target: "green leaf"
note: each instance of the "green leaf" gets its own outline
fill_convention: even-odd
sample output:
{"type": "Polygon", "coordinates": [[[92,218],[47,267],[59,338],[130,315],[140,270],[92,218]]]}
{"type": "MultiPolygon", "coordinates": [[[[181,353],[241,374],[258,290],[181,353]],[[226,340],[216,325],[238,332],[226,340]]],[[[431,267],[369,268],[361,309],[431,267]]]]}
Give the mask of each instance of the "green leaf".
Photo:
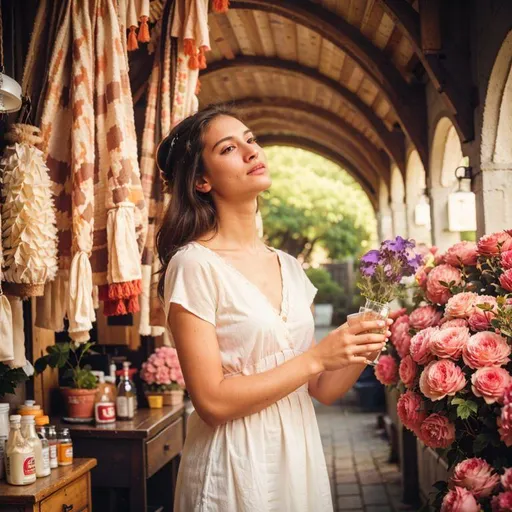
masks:
{"type": "Polygon", "coordinates": [[[490,438],[487,434],[481,433],[482,434],[478,434],[473,443],[473,450],[475,454],[479,454],[484,451],[487,446],[488,446],[490,442],[490,438]]]}
{"type": "Polygon", "coordinates": [[[478,411],[478,405],[474,402],[470,400],[454,399],[451,404],[458,404],[457,411],[457,416],[463,420],[468,418],[472,415],[476,415],[478,411]]]}

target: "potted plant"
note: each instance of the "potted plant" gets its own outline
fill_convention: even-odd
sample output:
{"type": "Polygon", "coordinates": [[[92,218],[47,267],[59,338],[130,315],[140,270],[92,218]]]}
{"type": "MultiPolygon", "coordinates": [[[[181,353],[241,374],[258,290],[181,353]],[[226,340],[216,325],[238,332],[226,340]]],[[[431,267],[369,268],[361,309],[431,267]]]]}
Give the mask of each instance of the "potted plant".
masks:
{"type": "Polygon", "coordinates": [[[310,268],[305,271],[311,282],[318,290],[317,294],[314,301],[315,307],[315,324],[318,326],[324,326],[329,327],[332,323],[332,319],[334,308],[334,304],[343,294],[343,290],[332,278],[329,272],[322,268],[310,268]]]}
{"type": "Polygon", "coordinates": [[[82,359],[89,351],[93,343],[80,344],[76,344],[68,342],[63,342],[47,348],[47,355],[41,357],[35,361],[34,366],[37,374],[43,373],[47,366],[54,368],[67,368],[63,376],[64,381],[69,381],[70,385],[60,388],[66,403],[68,418],[92,419],[94,416],[94,408],[95,396],[97,392],[97,380],[89,365],[82,365],[82,359]]]}
{"type": "Polygon", "coordinates": [[[144,384],[144,389],[146,396],[157,395],[163,396],[163,405],[178,405],[183,402],[185,384],[176,349],[164,346],[156,349],[154,353],[142,365],[140,376],[144,384]]]}

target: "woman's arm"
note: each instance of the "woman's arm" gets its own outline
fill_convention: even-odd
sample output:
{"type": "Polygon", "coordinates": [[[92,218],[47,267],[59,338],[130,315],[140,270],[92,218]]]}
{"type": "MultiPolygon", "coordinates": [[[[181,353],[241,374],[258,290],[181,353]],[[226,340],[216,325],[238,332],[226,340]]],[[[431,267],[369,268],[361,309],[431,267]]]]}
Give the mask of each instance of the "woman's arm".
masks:
{"type": "MultiPolygon", "coordinates": [[[[270,370],[249,376],[243,375],[224,378],[220,353],[214,326],[191,313],[178,304],[172,303],[169,314],[169,322],[187,386],[193,403],[200,417],[213,428],[234,419],[257,413],[291,393],[325,369],[333,369],[348,365],[355,361],[363,362],[364,358],[360,355],[381,347],[384,339],[383,335],[369,334],[357,336],[357,328],[339,329],[331,333],[320,343],[304,353],[270,370]]],[[[379,327],[378,321],[360,323],[360,331],[379,327]]]]}

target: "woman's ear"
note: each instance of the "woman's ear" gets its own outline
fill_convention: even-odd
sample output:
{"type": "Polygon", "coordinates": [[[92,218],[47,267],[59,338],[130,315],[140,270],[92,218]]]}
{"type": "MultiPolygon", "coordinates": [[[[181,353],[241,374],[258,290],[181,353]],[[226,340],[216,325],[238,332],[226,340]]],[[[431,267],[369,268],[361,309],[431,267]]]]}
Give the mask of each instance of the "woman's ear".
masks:
{"type": "Polygon", "coordinates": [[[205,177],[200,177],[196,182],[196,190],[202,193],[209,193],[212,189],[211,185],[205,177]]]}

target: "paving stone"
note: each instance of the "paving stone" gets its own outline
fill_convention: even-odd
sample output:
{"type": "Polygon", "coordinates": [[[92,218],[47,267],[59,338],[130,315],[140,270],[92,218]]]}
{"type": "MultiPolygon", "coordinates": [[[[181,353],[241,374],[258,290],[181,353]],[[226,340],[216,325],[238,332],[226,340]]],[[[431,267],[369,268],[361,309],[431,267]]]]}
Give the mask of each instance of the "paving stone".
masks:
{"type": "Polygon", "coordinates": [[[389,505],[371,505],[366,507],[366,512],[394,512],[392,507],[389,505]]]}
{"type": "Polygon", "coordinates": [[[358,479],[356,475],[354,474],[345,474],[343,475],[336,475],[336,481],[338,484],[349,483],[357,483],[358,479]]]}
{"type": "Polygon", "coordinates": [[[385,487],[382,485],[362,485],[363,500],[366,505],[381,505],[390,503],[387,495],[385,487]]]}
{"type": "Polygon", "coordinates": [[[343,511],[360,508],[363,506],[360,496],[343,496],[338,498],[338,510],[343,511]]]}
{"type": "Polygon", "coordinates": [[[356,495],[360,495],[361,493],[361,488],[356,484],[338,483],[336,487],[338,496],[356,495]]]}

